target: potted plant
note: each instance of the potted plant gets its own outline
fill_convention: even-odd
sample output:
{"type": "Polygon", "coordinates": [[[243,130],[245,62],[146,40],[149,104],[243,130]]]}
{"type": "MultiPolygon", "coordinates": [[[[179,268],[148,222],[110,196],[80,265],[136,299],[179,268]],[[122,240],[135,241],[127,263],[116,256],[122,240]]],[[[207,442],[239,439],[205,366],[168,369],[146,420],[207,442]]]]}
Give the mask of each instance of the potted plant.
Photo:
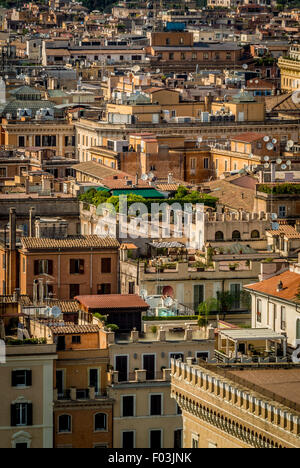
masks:
{"type": "Polygon", "coordinates": [[[237,263],[233,264],[229,264],[229,267],[230,271],[235,271],[238,265],[237,263]]]}
{"type": "Polygon", "coordinates": [[[205,266],[202,262],[198,261],[195,264],[195,266],[197,270],[197,272],[200,272],[205,270],[205,266]]]}

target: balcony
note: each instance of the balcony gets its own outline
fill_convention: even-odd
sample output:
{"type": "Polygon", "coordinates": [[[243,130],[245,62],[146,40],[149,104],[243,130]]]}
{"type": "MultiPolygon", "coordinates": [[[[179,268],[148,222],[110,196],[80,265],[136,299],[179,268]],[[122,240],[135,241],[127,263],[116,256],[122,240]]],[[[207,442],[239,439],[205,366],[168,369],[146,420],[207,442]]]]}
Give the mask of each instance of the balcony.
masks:
{"type": "Polygon", "coordinates": [[[60,401],[58,402],[69,401],[76,402],[92,400],[97,400],[106,397],[106,392],[95,392],[95,387],[91,387],[83,389],[79,389],[74,387],[69,388],[71,389],[66,389],[62,392],[58,392],[58,390],[54,388],[54,401],[60,401]]]}

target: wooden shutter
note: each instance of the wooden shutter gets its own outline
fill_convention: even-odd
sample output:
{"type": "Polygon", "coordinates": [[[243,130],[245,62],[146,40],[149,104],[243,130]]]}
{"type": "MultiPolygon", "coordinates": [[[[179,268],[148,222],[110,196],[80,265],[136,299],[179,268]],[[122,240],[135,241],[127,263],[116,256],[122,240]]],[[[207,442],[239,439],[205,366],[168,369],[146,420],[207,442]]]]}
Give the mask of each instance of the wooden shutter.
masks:
{"type": "Polygon", "coordinates": [[[16,404],[12,404],[11,407],[11,426],[14,427],[17,425],[17,408],[16,404]]]}
{"type": "Polygon", "coordinates": [[[27,370],[26,373],[26,386],[32,386],[32,372],[31,370],[27,370]]]}
{"type": "Polygon", "coordinates": [[[32,426],[33,424],[33,405],[30,403],[28,403],[27,406],[27,426],[32,426]]]}

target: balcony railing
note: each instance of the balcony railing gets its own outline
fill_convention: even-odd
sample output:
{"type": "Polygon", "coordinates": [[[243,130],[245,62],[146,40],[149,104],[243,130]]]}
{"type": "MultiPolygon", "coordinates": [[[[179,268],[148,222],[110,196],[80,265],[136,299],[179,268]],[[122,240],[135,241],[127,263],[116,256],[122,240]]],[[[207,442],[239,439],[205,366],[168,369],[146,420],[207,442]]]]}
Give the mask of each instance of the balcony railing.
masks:
{"type": "Polygon", "coordinates": [[[73,387],[62,392],[58,392],[56,388],[54,391],[54,401],[77,401],[94,400],[107,397],[106,391],[98,391],[96,392],[94,387],[84,388],[86,389],[80,389],[73,387]]]}

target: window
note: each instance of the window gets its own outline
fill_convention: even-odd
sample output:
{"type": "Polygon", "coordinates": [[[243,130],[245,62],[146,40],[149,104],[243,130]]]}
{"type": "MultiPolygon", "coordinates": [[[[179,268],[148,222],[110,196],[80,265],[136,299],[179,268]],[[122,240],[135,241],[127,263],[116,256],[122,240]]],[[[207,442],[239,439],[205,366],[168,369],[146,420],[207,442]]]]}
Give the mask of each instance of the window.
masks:
{"type": "Polygon", "coordinates": [[[97,285],[97,294],[111,294],[111,284],[109,283],[102,283],[104,284],[97,285]]]}
{"type": "Polygon", "coordinates": [[[215,234],[215,240],[218,241],[224,240],[224,235],[222,231],[217,231],[215,234]]]}
{"type": "Polygon", "coordinates": [[[80,284],[70,284],[69,287],[69,293],[70,299],[73,299],[74,297],[79,295],[80,293],[80,284]]]}
{"type": "Polygon", "coordinates": [[[252,239],[256,239],[260,238],[260,234],[258,230],[253,230],[251,233],[251,237],[252,239]]]}
{"type": "Polygon", "coordinates": [[[7,175],[7,168],[5,167],[1,167],[0,170],[0,177],[6,177],[7,175]]]}
{"type": "Polygon", "coordinates": [[[232,236],[232,240],[240,240],[241,238],[240,232],[236,230],[234,232],[233,230],[232,236]]]}
{"type": "Polygon", "coordinates": [[[122,434],[122,448],[130,449],[135,448],[135,432],[133,431],[123,431],[122,434]]]}
{"type": "Polygon", "coordinates": [[[71,416],[69,415],[63,414],[65,415],[60,415],[58,421],[58,432],[61,433],[71,433],[71,416]]]}
{"type": "Polygon", "coordinates": [[[257,322],[261,323],[262,319],[262,301],[259,299],[257,299],[257,313],[256,311],[257,322]]]}
{"type": "Polygon", "coordinates": [[[160,395],[150,395],[150,415],[153,416],[158,416],[162,415],[162,395],[158,394],[160,395]]]}
{"type": "Polygon", "coordinates": [[[174,53],[169,53],[169,60],[174,60],[174,53]]]}
{"type": "Polygon", "coordinates": [[[166,40],[166,44],[167,46],[170,45],[170,40],[168,37],[166,40]]]}
{"type": "Polygon", "coordinates": [[[129,396],[122,396],[122,417],[134,417],[135,415],[135,397],[131,395],[129,396]]]}
{"type": "Polygon", "coordinates": [[[56,145],[56,135],[43,135],[42,138],[42,146],[45,147],[55,147],[56,145]]]}
{"type": "Polygon", "coordinates": [[[154,380],[155,378],[156,355],[154,354],[145,354],[147,355],[143,355],[143,369],[147,371],[146,374],[146,379],[149,380],[154,380]]]}
{"type": "Polygon", "coordinates": [[[12,371],[12,387],[30,387],[32,384],[32,371],[30,370],[15,370],[17,371],[12,371]]]}
{"type": "Polygon", "coordinates": [[[135,282],[129,282],[129,294],[135,294],[135,282]]]}
{"type": "Polygon", "coordinates": [[[225,173],[228,169],[228,162],[229,161],[225,160],[224,167],[224,168],[225,173]]]}
{"type": "Polygon", "coordinates": [[[194,288],[194,310],[197,314],[198,312],[198,307],[204,300],[204,285],[195,285],[194,288]]]}
{"type": "Polygon", "coordinates": [[[237,284],[231,284],[230,287],[230,292],[233,297],[232,309],[240,309],[240,302],[241,290],[241,286],[238,282],[237,284]]]}
{"type": "Polygon", "coordinates": [[[47,274],[52,275],[53,273],[53,262],[52,260],[48,260],[45,259],[41,260],[35,260],[34,263],[34,275],[47,274]]]}
{"type": "Polygon", "coordinates": [[[94,418],[94,425],[95,431],[103,431],[107,430],[107,414],[105,413],[97,413],[94,418]]]}
{"type": "Polygon", "coordinates": [[[192,52],[192,60],[197,60],[197,53],[196,52],[192,52]]]}
{"type": "Polygon", "coordinates": [[[208,53],[204,53],[203,55],[203,59],[206,60],[210,59],[209,58],[209,57],[208,53]]]}
{"type": "Polygon", "coordinates": [[[21,147],[25,147],[25,136],[19,136],[18,139],[18,146],[21,147]]]}
{"type": "Polygon", "coordinates": [[[199,448],[199,440],[198,436],[192,435],[192,443],[191,445],[193,449],[195,449],[199,448]]]}
{"type": "Polygon", "coordinates": [[[182,429],[178,429],[174,431],[174,449],[178,449],[182,448],[182,429]]]}
{"type": "Polygon", "coordinates": [[[118,377],[119,382],[123,382],[128,380],[128,366],[129,368],[128,361],[128,356],[126,355],[120,355],[115,357],[115,370],[119,372],[118,377]]]}
{"type": "Polygon", "coordinates": [[[151,430],[150,433],[150,448],[153,448],[158,449],[162,448],[162,430],[151,430]]]}
{"type": "Polygon", "coordinates": [[[278,213],[279,217],[282,218],[286,217],[286,206],[279,206],[278,213]]]}
{"type": "Polygon", "coordinates": [[[101,260],[101,270],[102,274],[107,274],[111,273],[111,258],[104,258],[102,259],[101,260]]]}
{"type": "Polygon", "coordinates": [[[281,309],[281,330],[286,330],[286,308],[282,306],[281,309]]]}
{"type": "Polygon", "coordinates": [[[96,369],[89,369],[89,387],[93,387],[95,390],[95,394],[98,395],[99,395],[100,391],[99,385],[100,381],[100,369],[98,368],[94,368],[96,369]]]}
{"type": "Polygon", "coordinates": [[[196,169],[196,158],[195,160],[194,158],[190,160],[191,169],[196,169]]]}
{"type": "Polygon", "coordinates": [[[184,44],[184,39],[182,36],[179,41],[179,44],[182,45],[184,44]]]}
{"type": "Polygon", "coordinates": [[[36,135],[35,138],[35,145],[36,147],[40,147],[41,145],[41,137],[40,135],[36,135]]]}
{"type": "Polygon", "coordinates": [[[79,335],[74,335],[76,336],[72,336],[72,344],[80,344],[81,342],[81,336],[79,335]]]}
{"type": "Polygon", "coordinates": [[[180,358],[183,362],[184,360],[184,353],[170,353],[170,368],[171,366],[171,359],[179,360],[180,358]]]}
{"type": "Polygon", "coordinates": [[[182,52],[181,55],[181,60],[186,60],[186,54],[182,52]]]}
{"type": "Polygon", "coordinates": [[[209,167],[209,159],[208,158],[204,158],[204,169],[208,169],[209,167]]]}
{"type": "Polygon", "coordinates": [[[70,274],[84,274],[84,260],[82,259],[70,259],[70,274]]]}
{"type": "Polygon", "coordinates": [[[16,404],[12,404],[11,407],[11,425],[12,427],[21,426],[32,426],[32,404],[30,403],[18,403],[16,404]]]}

